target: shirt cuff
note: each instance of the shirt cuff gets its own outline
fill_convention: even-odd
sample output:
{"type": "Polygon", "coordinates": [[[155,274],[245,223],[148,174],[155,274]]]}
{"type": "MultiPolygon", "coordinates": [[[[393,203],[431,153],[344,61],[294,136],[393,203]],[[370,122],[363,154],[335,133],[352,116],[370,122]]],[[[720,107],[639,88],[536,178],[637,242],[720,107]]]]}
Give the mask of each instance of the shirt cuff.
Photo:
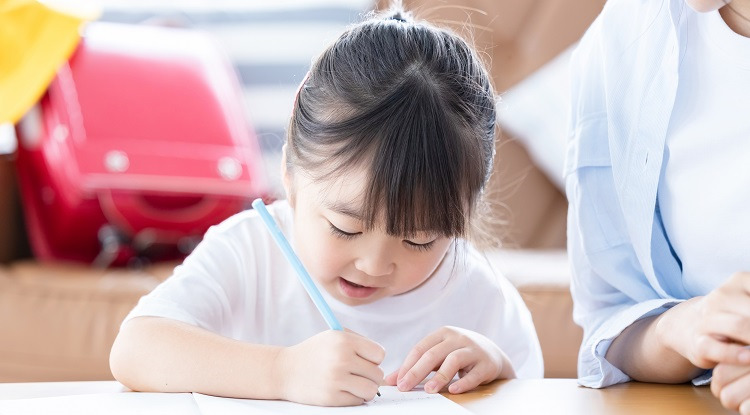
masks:
{"type": "Polygon", "coordinates": [[[703,386],[707,385],[711,383],[712,375],[712,369],[708,370],[701,375],[693,379],[692,382],[694,386],[703,386]]]}
{"type": "Polygon", "coordinates": [[[660,314],[684,300],[672,299],[655,299],[633,305],[615,314],[598,327],[594,334],[588,338],[581,351],[579,358],[579,377],[578,381],[580,385],[593,388],[602,388],[631,380],[631,378],[604,358],[613,340],[621,334],[623,330],[638,320],[660,314]]]}

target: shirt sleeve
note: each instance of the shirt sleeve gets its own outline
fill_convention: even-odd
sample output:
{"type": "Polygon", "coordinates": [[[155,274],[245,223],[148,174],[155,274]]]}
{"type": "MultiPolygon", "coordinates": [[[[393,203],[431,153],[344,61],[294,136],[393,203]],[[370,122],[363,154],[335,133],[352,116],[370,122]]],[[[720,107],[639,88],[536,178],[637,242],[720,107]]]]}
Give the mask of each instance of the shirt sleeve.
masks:
{"type": "Polygon", "coordinates": [[[471,270],[456,282],[454,291],[450,297],[450,302],[441,302],[441,309],[450,311],[447,318],[451,325],[467,328],[483,335],[494,342],[507,355],[517,377],[521,379],[541,378],[544,374],[543,358],[539,341],[530,311],[517,289],[494,265],[497,260],[490,260],[486,253],[474,252],[466,262],[475,264],[469,266],[471,270]]]}
{"type": "Polygon", "coordinates": [[[237,244],[231,241],[234,237],[224,223],[209,229],[201,242],[180,266],[176,267],[171,276],[150,293],[141,298],[138,303],[125,319],[123,324],[133,318],[141,316],[153,316],[169,318],[200,327],[231,338],[234,332],[233,317],[241,306],[247,281],[239,276],[246,274],[240,271],[248,266],[244,263],[253,259],[250,249],[241,256],[236,249],[237,244]]]}
{"type": "Polygon", "coordinates": [[[504,298],[504,303],[496,315],[501,320],[498,325],[501,329],[494,340],[507,355],[519,379],[542,378],[544,374],[543,358],[539,341],[532,319],[531,314],[517,290],[506,278],[500,276],[499,283],[501,293],[504,298]]]}
{"type": "Polygon", "coordinates": [[[571,59],[571,105],[569,139],[565,172],[566,192],[569,203],[568,226],[568,248],[572,269],[571,291],[574,302],[574,321],[583,327],[584,337],[579,354],[578,369],[579,383],[585,386],[599,388],[631,380],[628,376],[605,359],[606,353],[613,340],[626,328],[637,320],[662,313],[681,300],[662,298],[651,285],[641,266],[631,243],[617,193],[610,154],[608,130],[617,114],[608,113],[605,100],[604,73],[602,69],[603,49],[601,29],[601,20],[597,19],[581,40],[571,59]]]}

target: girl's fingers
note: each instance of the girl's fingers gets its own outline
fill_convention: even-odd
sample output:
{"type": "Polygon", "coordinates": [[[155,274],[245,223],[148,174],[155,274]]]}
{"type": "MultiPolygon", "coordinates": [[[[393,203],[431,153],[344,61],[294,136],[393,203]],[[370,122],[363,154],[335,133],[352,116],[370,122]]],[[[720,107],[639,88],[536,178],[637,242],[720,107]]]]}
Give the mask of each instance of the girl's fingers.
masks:
{"type": "Polygon", "coordinates": [[[449,392],[453,394],[459,394],[473,389],[485,382],[490,380],[484,370],[476,366],[471,369],[463,376],[460,379],[449,386],[449,392]]]}
{"type": "Polygon", "coordinates": [[[325,401],[321,403],[316,403],[317,405],[328,406],[355,406],[363,404],[366,400],[347,391],[338,391],[332,396],[331,400],[325,401]]]}
{"type": "Polygon", "coordinates": [[[417,361],[401,378],[397,380],[397,386],[400,391],[406,391],[412,389],[429,375],[434,370],[441,365],[447,356],[456,349],[448,342],[441,342],[425,352],[417,361]]]}
{"type": "Polygon", "coordinates": [[[439,330],[425,337],[412,348],[401,366],[397,374],[396,383],[398,383],[404,376],[417,362],[425,353],[443,340],[443,336],[439,330]]]}
{"type": "Polygon", "coordinates": [[[352,365],[350,369],[350,373],[357,376],[367,379],[378,385],[382,384],[383,378],[383,373],[382,369],[378,366],[364,359],[362,359],[352,365]]]}
{"type": "Polygon", "coordinates": [[[460,370],[476,363],[470,351],[463,349],[458,349],[460,350],[455,350],[447,355],[440,367],[430,381],[425,384],[425,391],[429,393],[436,393],[443,389],[455,376],[460,370]]]}
{"type": "Polygon", "coordinates": [[[399,373],[398,370],[391,373],[384,378],[384,381],[385,385],[394,386],[396,385],[398,373],[399,373]]]}
{"type": "Polygon", "coordinates": [[[381,364],[385,356],[385,352],[384,348],[380,345],[364,337],[360,337],[356,341],[355,348],[357,355],[370,362],[376,365],[381,364]]]}
{"type": "Polygon", "coordinates": [[[354,375],[347,378],[344,388],[344,392],[347,392],[356,397],[364,401],[372,400],[376,395],[378,391],[379,383],[374,382],[370,379],[363,377],[354,375]]]}

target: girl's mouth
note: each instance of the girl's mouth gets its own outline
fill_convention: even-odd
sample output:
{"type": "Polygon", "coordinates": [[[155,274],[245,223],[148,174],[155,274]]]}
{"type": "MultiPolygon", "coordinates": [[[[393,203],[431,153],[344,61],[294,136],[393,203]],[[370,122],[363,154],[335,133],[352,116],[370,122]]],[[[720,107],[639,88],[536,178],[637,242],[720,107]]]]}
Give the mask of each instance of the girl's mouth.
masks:
{"type": "Polygon", "coordinates": [[[369,287],[357,284],[340,277],[339,280],[339,287],[343,294],[349,297],[354,298],[364,298],[368,297],[374,293],[378,288],[376,287],[369,287]]]}

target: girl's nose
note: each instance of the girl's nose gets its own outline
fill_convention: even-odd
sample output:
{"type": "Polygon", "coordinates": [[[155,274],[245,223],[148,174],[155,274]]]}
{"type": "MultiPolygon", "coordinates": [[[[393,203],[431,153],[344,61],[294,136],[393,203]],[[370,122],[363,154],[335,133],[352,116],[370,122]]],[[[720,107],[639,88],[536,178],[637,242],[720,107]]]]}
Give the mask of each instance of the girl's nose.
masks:
{"type": "Polygon", "coordinates": [[[360,271],[368,275],[375,277],[389,275],[395,270],[395,264],[390,257],[390,256],[381,251],[379,252],[366,252],[355,260],[355,267],[360,271]]]}

